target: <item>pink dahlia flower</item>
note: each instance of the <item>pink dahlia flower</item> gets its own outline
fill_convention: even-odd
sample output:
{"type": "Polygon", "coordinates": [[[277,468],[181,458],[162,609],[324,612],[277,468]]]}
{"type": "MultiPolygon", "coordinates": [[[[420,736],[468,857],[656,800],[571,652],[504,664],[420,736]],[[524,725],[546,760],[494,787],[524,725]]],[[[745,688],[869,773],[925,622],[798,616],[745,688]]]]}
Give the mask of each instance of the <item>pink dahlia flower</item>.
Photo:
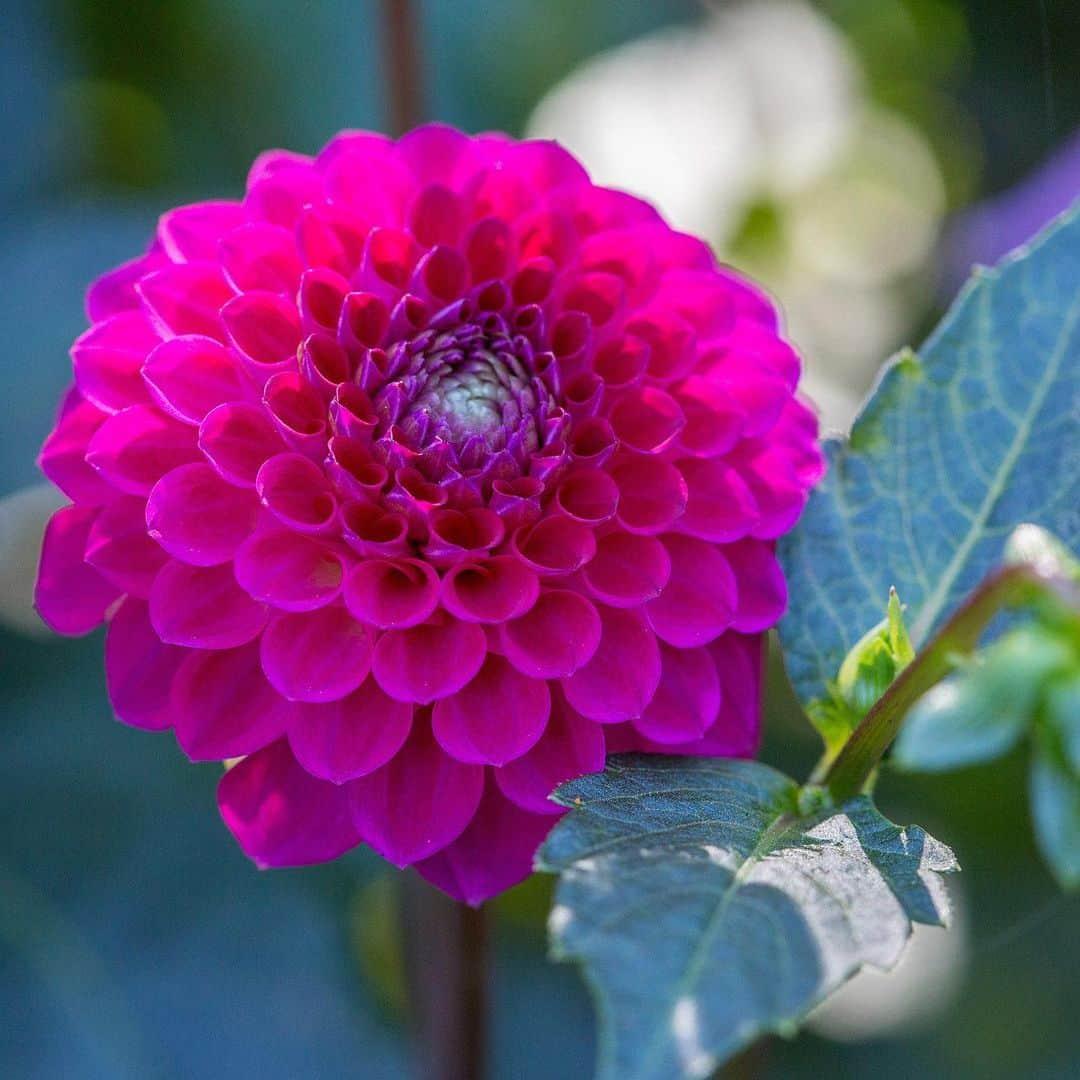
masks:
{"type": "Polygon", "coordinates": [[[146,254],[99,279],[87,295],[91,327],[73,346],[74,383],[41,454],[41,469],[73,502],[52,517],[44,543],[36,604],[53,629],[79,635],[107,622],[105,661],[110,700],[122,721],[149,730],[171,729],[192,760],[243,758],[220,781],[220,811],[245,852],[262,867],[330,860],[361,842],[473,904],[521,880],[560,809],[546,798],[559,782],[600,768],[611,749],[748,756],[758,740],[762,634],[785,610],[785,585],[772,543],[794,523],[821,468],[814,415],[794,397],[800,367],[768,301],[638,199],[593,185],[578,161],[556,145],[427,126],[395,142],[369,133],[342,133],[314,158],[274,150],[256,160],[242,201],[198,203],[166,213],[146,254]]]}

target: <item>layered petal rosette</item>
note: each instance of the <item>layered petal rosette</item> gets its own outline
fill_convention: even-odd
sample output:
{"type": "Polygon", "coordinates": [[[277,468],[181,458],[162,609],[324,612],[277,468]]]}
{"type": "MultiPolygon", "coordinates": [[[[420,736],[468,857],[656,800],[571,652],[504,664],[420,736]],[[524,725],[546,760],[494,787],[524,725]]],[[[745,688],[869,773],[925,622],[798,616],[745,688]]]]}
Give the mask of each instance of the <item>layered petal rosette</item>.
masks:
{"type": "Polygon", "coordinates": [[[257,159],[242,202],[201,203],[166,213],[146,254],[100,279],[87,296],[91,327],[73,346],[74,383],[41,454],[41,468],[71,501],[48,525],[37,588],[38,610],[57,631],[79,635],[107,622],[105,665],[111,702],[122,721],[150,730],[170,729],[192,760],[241,758],[220,781],[220,811],[246,853],[264,867],[329,860],[362,842],[472,903],[524,878],[536,847],[561,810],[546,798],[559,782],[602,767],[606,751],[630,749],[705,755],[750,755],[758,740],[762,634],[785,610],[785,585],[772,545],[794,523],[821,468],[814,415],[795,396],[799,365],[766,298],[715,261],[705,244],[670,229],[647,203],[591,184],[579,163],[557,146],[427,126],[397,140],[344,132],[313,158],[275,150],[257,159]]]}

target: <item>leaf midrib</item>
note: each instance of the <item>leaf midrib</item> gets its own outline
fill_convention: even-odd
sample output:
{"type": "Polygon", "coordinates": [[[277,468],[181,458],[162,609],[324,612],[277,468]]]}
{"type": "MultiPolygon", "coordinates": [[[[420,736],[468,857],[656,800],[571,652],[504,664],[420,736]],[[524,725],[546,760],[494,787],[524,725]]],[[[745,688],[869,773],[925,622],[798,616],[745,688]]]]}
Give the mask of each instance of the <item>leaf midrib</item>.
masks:
{"type": "Polygon", "coordinates": [[[1005,491],[1006,485],[1028,441],[1035,421],[1060,371],[1063,360],[1080,318],[1080,297],[1076,297],[1068,309],[1049,361],[1025,411],[1011,443],[998,468],[992,476],[990,485],[968,530],[930,595],[924,602],[910,634],[917,644],[924,640],[942,612],[952,590],[971,552],[981,537],[991,514],[1005,491]]]}

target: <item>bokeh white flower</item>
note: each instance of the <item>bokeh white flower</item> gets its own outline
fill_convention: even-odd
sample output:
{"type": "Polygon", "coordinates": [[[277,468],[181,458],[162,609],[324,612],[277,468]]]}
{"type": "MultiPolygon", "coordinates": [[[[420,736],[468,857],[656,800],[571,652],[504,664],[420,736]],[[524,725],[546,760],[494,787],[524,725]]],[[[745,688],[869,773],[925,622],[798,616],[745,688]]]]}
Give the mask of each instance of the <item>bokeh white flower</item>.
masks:
{"type": "Polygon", "coordinates": [[[656,202],[676,227],[707,237],[722,257],[760,280],[780,299],[791,336],[807,359],[807,390],[821,410],[826,427],[845,428],[883,359],[913,333],[932,295],[929,265],[944,214],[944,186],[938,166],[924,137],[902,117],[867,101],[858,60],[836,28],[802,0],[766,0],[720,8],[700,25],[666,29],[593,58],[552,89],[537,106],[528,124],[528,135],[558,139],[586,162],[598,182],[632,191],[656,202]]]}

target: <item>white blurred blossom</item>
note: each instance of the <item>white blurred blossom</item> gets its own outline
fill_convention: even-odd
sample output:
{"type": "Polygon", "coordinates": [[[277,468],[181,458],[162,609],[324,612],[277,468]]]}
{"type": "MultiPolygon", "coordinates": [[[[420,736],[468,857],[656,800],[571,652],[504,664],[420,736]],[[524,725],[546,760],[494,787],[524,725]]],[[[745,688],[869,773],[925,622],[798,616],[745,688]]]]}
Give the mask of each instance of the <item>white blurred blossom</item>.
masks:
{"type": "Polygon", "coordinates": [[[927,270],[944,211],[944,187],[935,159],[921,134],[898,115],[871,105],[864,97],[859,63],[839,31],[802,0],[765,0],[722,7],[699,26],[666,29],[596,57],[572,73],[539,103],[528,124],[528,135],[558,139],[584,160],[597,181],[652,199],[675,226],[710,239],[720,256],[754,276],[774,293],[785,311],[789,333],[807,359],[807,391],[819,404],[827,427],[845,427],[883,359],[910,334],[930,295],[927,270]]]}
{"type": "Polygon", "coordinates": [[[44,529],[49,517],[68,500],[51,485],[44,483],[23,488],[0,498],[0,624],[30,635],[46,635],[50,633],[33,607],[33,596],[44,529]]]}

